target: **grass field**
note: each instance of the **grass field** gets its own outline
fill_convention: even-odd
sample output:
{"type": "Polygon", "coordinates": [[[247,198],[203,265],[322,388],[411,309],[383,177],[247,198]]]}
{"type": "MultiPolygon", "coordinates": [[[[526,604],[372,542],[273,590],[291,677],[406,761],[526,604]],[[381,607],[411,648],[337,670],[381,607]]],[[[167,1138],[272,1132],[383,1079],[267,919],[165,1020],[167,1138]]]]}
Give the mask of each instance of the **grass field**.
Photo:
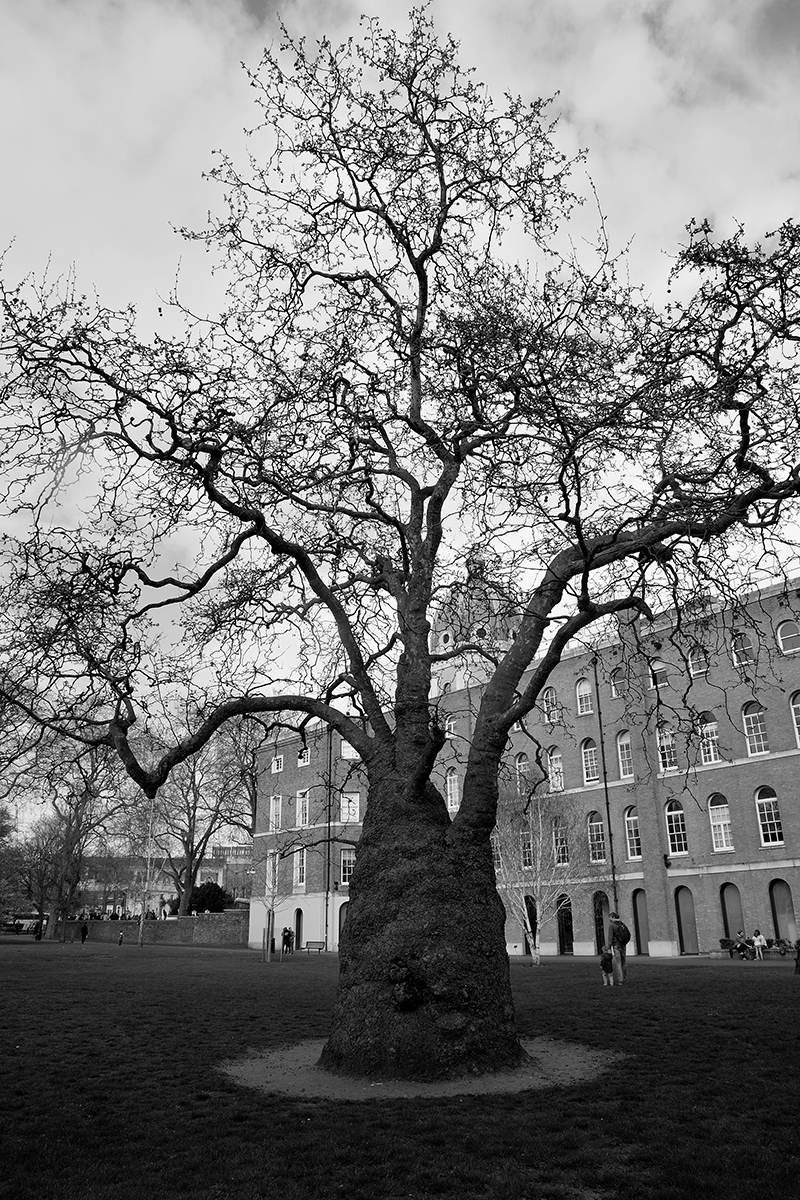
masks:
{"type": "Polygon", "coordinates": [[[492,1200],[595,1200],[619,1196],[645,1200],[786,1198],[800,1195],[800,982],[790,959],[764,963],[631,960],[628,988],[603,989],[596,961],[549,960],[538,970],[523,962],[511,965],[521,1035],[545,1035],[628,1053],[627,1060],[590,1084],[500,1096],[370,1102],[286,1099],[245,1090],[214,1069],[224,1059],[326,1034],[336,979],[336,959],[297,955],[283,963],[263,964],[258,953],[239,950],[37,943],[20,938],[0,940],[0,1197],[5,1200],[415,1200],[431,1197],[492,1200]]]}

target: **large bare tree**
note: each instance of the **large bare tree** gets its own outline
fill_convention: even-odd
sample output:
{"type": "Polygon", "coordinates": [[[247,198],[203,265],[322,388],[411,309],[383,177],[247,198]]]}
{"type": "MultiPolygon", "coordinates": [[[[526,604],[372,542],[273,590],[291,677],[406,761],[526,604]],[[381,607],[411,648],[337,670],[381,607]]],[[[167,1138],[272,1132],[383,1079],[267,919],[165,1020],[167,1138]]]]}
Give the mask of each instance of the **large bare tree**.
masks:
{"type": "Polygon", "coordinates": [[[602,240],[579,261],[569,252],[570,167],[555,147],[546,105],[508,98],[498,107],[459,62],[455,43],[437,39],[424,9],[403,37],[367,20],[361,40],[342,46],[285,42],[250,77],[261,117],[244,167],[222,157],[213,175],[225,198],[224,214],[196,237],[218,253],[229,280],[228,303],[219,319],[187,318],[181,334],[143,339],[133,312],[111,312],[76,295],[18,287],[6,290],[1,432],[8,508],[13,510],[3,576],[4,697],[22,716],[73,737],[114,747],[132,777],[150,796],[231,717],[256,713],[325,721],[356,749],[370,786],[341,953],[341,985],[323,1063],[333,1071],[427,1077],[513,1066],[521,1060],[489,837],[496,822],[498,770],[510,730],[530,709],[567,644],[610,616],[734,578],[736,563],[770,554],[800,490],[796,349],[800,328],[800,231],[790,222],[757,246],[693,223],[675,261],[672,306],[658,310],[633,288],[602,240]],[[466,765],[461,806],[452,820],[431,775],[445,740],[431,678],[439,663],[467,654],[483,656],[487,672],[466,765]],[[201,689],[207,698],[195,727],[153,761],[135,751],[161,696],[201,689]],[[482,587],[506,636],[487,639],[484,626],[432,647],[432,617],[456,587],[482,587]]]}

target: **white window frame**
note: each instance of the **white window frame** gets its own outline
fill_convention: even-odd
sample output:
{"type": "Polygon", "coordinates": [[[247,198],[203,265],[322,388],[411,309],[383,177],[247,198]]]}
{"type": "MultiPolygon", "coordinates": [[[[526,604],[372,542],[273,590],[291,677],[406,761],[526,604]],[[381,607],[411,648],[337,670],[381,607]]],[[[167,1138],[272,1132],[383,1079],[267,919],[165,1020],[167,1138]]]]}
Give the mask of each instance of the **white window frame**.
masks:
{"type": "Polygon", "coordinates": [[[791,620],[785,620],[777,627],[777,639],[781,652],[786,655],[795,654],[800,652],[800,627],[797,621],[791,620]],[[784,635],[782,632],[787,626],[791,626],[794,631],[784,635]],[[787,647],[785,643],[785,639],[795,642],[787,647]]]}
{"type": "Polygon", "coordinates": [[[690,677],[695,678],[707,675],[709,671],[710,667],[708,654],[704,647],[696,646],[689,651],[687,658],[688,668],[690,677]]]}
{"type": "Polygon", "coordinates": [[[671,856],[681,856],[688,855],[688,838],[686,826],[685,812],[679,801],[673,799],[665,806],[665,815],[668,838],[669,852],[671,856]]]}
{"type": "Polygon", "coordinates": [[[520,835],[520,860],[522,870],[531,870],[534,864],[533,851],[533,834],[529,831],[523,831],[520,835]]]}
{"type": "Polygon", "coordinates": [[[525,752],[521,752],[516,755],[514,762],[514,768],[516,791],[519,796],[527,792],[529,769],[530,765],[528,756],[525,752]]]}
{"type": "Polygon", "coordinates": [[[642,860],[641,834],[637,806],[632,806],[625,810],[625,828],[627,857],[629,861],[642,860]]]}
{"type": "Polygon", "coordinates": [[[360,756],[357,750],[348,742],[344,739],[341,739],[340,752],[341,758],[347,760],[359,760],[360,756]]]}
{"type": "Polygon", "coordinates": [[[356,858],[355,849],[351,847],[346,847],[341,850],[340,861],[340,886],[348,887],[352,876],[356,858]]]}
{"type": "Polygon", "coordinates": [[[590,715],[593,713],[593,698],[591,685],[586,678],[580,678],[576,684],[576,696],[577,716],[590,715]]]}
{"type": "Polygon", "coordinates": [[[795,692],[790,698],[790,707],[797,746],[800,748],[800,692],[795,692]]]}
{"type": "Polygon", "coordinates": [[[347,792],[341,791],[339,799],[339,807],[340,823],[345,824],[359,823],[360,799],[360,794],[358,791],[352,792],[347,792]]]}
{"type": "Polygon", "coordinates": [[[623,672],[621,668],[617,668],[611,672],[609,679],[610,698],[618,698],[623,694],[624,686],[623,672]]]}
{"type": "Polygon", "coordinates": [[[559,747],[553,746],[547,752],[548,789],[552,792],[560,792],[564,790],[563,756],[559,747]]]}
{"type": "Polygon", "coordinates": [[[557,866],[569,866],[570,858],[568,836],[562,822],[556,817],[553,822],[553,826],[552,830],[554,859],[557,866]]]}
{"type": "Polygon", "coordinates": [[[307,827],[311,824],[310,817],[310,790],[307,788],[296,791],[296,826],[302,828],[307,827]]]}
{"type": "Polygon", "coordinates": [[[617,737],[617,753],[620,776],[620,779],[629,779],[635,776],[634,760],[633,759],[631,735],[629,731],[621,731],[617,737]]]}
{"type": "Polygon", "coordinates": [[[743,725],[747,746],[748,757],[754,757],[769,754],[769,741],[765,718],[765,709],[758,702],[752,701],[743,707],[742,713],[743,725]],[[756,710],[748,713],[747,709],[756,710]]]}
{"type": "Polygon", "coordinates": [[[650,680],[649,689],[654,690],[669,686],[669,667],[663,660],[657,659],[648,663],[650,680]]]}
{"type": "Polygon", "coordinates": [[[457,812],[460,806],[461,799],[460,790],[460,782],[457,770],[452,767],[447,770],[445,778],[445,784],[447,811],[451,813],[457,812]]]}
{"type": "Polygon", "coordinates": [[[284,765],[284,757],[282,753],[278,755],[274,755],[271,762],[271,772],[274,774],[282,772],[284,765]]]}
{"type": "Polygon", "coordinates": [[[594,739],[588,738],[581,743],[581,754],[584,783],[586,787],[600,782],[600,763],[597,744],[594,739]]]}
{"type": "Polygon", "coordinates": [[[269,805],[269,831],[274,832],[280,830],[281,826],[282,808],[282,796],[279,794],[274,794],[270,796],[269,805]]]}
{"type": "Polygon", "coordinates": [[[752,635],[749,630],[738,630],[733,632],[731,640],[731,653],[734,664],[738,669],[743,669],[756,661],[756,653],[752,635]]]}
{"type": "Polygon", "coordinates": [[[659,759],[660,774],[665,774],[678,768],[677,757],[677,748],[675,732],[670,726],[659,726],[657,733],[657,744],[659,759]]]}
{"type": "Polygon", "coordinates": [[[755,800],[759,829],[760,840],[762,848],[769,848],[785,844],[782,822],[777,794],[770,787],[761,787],[756,793],[755,800]],[[777,836],[765,838],[765,831],[768,832],[772,829],[777,836]]]}
{"type": "Polygon", "coordinates": [[[699,742],[701,761],[702,765],[710,765],[722,761],[719,743],[719,734],[718,723],[711,713],[702,715],[698,724],[699,742]],[[703,720],[703,717],[712,717],[712,720],[703,720]]]}
{"type": "Polygon", "coordinates": [[[310,748],[306,746],[298,750],[297,755],[297,764],[298,768],[308,766],[310,762],[310,748]]]}
{"type": "Polygon", "coordinates": [[[587,818],[587,827],[589,851],[589,862],[594,863],[606,863],[606,848],[604,822],[602,816],[596,811],[589,814],[587,818]]]}
{"type": "Polygon", "coordinates": [[[708,804],[708,811],[712,840],[712,851],[717,852],[729,852],[734,850],[730,812],[730,805],[726,798],[720,794],[716,794],[710,797],[708,804]]]}
{"type": "Polygon", "coordinates": [[[444,735],[447,740],[451,739],[455,736],[457,720],[456,716],[452,714],[447,714],[444,719],[443,728],[444,735]]]}
{"type": "Polygon", "coordinates": [[[540,700],[540,707],[545,721],[551,724],[555,723],[558,713],[558,703],[556,690],[551,685],[543,689],[540,700]]]}
{"type": "Polygon", "coordinates": [[[293,857],[293,885],[295,891],[305,891],[307,880],[307,852],[305,847],[296,850],[293,857]]]}

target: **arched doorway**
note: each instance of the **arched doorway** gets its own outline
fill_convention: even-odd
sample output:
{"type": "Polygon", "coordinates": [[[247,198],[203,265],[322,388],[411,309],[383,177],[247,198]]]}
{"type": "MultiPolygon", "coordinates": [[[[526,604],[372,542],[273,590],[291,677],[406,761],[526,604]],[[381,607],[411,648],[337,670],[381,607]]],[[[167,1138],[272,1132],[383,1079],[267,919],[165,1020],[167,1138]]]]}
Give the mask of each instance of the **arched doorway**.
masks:
{"type": "Polygon", "coordinates": [[[297,908],[295,912],[294,927],[294,947],[297,951],[301,948],[303,937],[303,909],[297,908]]]}
{"type": "Polygon", "coordinates": [[[686,955],[697,954],[699,951],[693,897],[689,887],[681,886],[675,890],[675,901],[679,940],[680,953],[686,955]]]}
{"type": "Polygon", "coordinates": [[[558,899],[557,921],[559,954],[570,956],[573,952],[573,926],[571,900],[567,895],[562,894],[558,899]]]}
{"type": "Polygon", "coordinates": [[[525,931],[525,953],[531,955],[534,951],[537,938],[538,918],[536,905],[532,896],[525,896],[525,904],[527,916],[534,944],[531,946],[527,931],[525,931]]]}
{"type": "Polygon", "coordinates": [[[736,885],[732,883],[725,883],[720,890],[720,901],[723,920],[724,934],[725,938],[733,938],[741,930],[745,929],[744,919],[739,891],[736,885]]]}
{"type": "Polygon", "coordinates": [[[770,882],[769,891],[775,934],[777,938],[784,938],[794,941],[798,938],[797,924],[790,887],[787,882],[781,879],[777,879],[770,882]]]}
{"type": "Polygon", "coordinates": [[[596,953],[600,954],[603,946],[607,944],[609,925],[609,918],[610,908],[607,894],[602,891],[598,891],[593,894],[592,902],[594,922],[596,953]]]}
{"type": "Polygon", "coordinates": [[[338,914],[338,942],[341,942],[343,932],[347,917],[347,911],[349,903],[348,900],[341,905],[338,914]]]}
{"type": "Polygon", "coordinates": [[[634,924],[634,932],[637,955],[649,956],[649,925],[645,890],[640,888],[635,890],[632,895],[632,904],[634,924]]]}

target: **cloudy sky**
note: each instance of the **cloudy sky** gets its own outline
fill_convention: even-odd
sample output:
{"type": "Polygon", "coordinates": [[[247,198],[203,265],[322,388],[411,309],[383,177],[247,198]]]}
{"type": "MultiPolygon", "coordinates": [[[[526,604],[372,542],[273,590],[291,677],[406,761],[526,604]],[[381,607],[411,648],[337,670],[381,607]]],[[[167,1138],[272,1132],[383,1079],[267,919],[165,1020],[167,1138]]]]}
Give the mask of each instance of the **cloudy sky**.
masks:
{"type": "MultiPolygon", "coordinates": [[[[210,297],[205,280],[208,262],[171,232],[171,224],[202,225],[206,210],[216,202],[214,187],[200,180],[216,146],[236,151],[254,112],[240,62],[254,63],[275,34],[278,8],[292,31],[339,40],[357,31],[358,16],[364,9],[403,29],[409,0],[243,0],[0,0],[0,247],[15,241],[4,270],[12,280],[29,271],[59,274],[74,264],[82,287],[96,287],[104,302],[117,306],[132,299],[146,308],[168,292],[182,260],[182,295],[200,306],[210,297]]],[[[633,238],[631,274],[656,290],[667,264],[664,253],[674,249],[690,216],[708,217],[722,228],[742,219],[754,237],[797,213],[800,188],[800,2],[784,0],[433,0],[436,24],[460,38],[463,56],[496,93],[506,88],[529,97],[559,92],[562,148],[587,147],[590,169],[616,247],[633,238]]]]}

